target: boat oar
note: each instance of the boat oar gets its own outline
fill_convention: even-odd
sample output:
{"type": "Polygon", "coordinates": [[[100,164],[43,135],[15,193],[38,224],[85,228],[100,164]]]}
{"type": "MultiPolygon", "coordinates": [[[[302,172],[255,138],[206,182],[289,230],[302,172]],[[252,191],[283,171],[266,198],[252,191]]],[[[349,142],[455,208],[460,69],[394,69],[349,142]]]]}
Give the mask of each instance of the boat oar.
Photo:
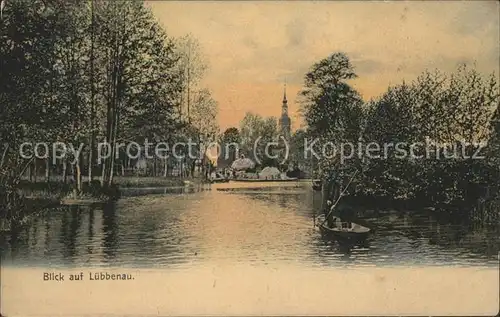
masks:
{"type": "Polygon", "coordinates": [[[326,221],[327,223],[327,220],[340,200],[345,192],[346,192],[350,184],[356,175],[358,171],[359,170],[356,170],[351,178],[349,182],[342,192],[340,194],[338,198],[334,204],[332,206],[329,212],[320,226],[323,226],[326,221]]]}

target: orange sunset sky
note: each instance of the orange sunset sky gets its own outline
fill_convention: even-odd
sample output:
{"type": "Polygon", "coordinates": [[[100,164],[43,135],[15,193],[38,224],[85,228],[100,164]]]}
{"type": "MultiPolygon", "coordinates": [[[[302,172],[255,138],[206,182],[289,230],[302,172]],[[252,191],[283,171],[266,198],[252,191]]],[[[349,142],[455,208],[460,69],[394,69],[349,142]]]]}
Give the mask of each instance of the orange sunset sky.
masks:
{"type": "Polygon", "coordinates": [[[378,96],[391,85],[413,80],[425,69],[453,71],[459,62],[474,63],[481,72],[499,74],[499,12],[500,6],[498,1],[393,2],[329,1],[314,2],[294,1],[255,2],[251,1],[191,2],[152,1],[148,3],[154,14],[170,36],[178,37],[190,33],[198,39],[209,63],[209,69],[201,85],[210,89],[219,106],[219,122],[221,129],[238,125],[247,110],[266,116],[280,116],[284,82],[286,78],[292,129],[300,128],[300,117],[298,112],[297,93],[302,87],[304,75],[313,63],[337,51],[343,51],[349,56],[359,77],[351,83],[360,91],[365,100],[378,96]]]}

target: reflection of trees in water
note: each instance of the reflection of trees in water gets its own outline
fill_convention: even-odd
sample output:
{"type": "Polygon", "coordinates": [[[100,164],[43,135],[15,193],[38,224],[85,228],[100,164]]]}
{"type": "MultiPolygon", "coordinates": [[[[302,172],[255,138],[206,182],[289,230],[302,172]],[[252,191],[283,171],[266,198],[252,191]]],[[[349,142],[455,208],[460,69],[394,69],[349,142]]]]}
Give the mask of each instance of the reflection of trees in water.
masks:
{"type": "MultiPolygon", "coordinates": [[[[391,220],[387,217],[385,221],[393,223],[391,227],[416,243],[421,243],[421,239],[425,239],[429,244],[447,248],[462,249],[471,253],[482,254],[488,256],[496,256],[499,250],[498,228],[491,230],[484,228],[474,228],[465,222],[459,223],[451,223],[445,219],[441,219],[428,213],[408,212],[400,214],[391,220]]],[[[382,230],[381,234],[385,234],[382,230]]]]}
{"type": "Polygon", "coordinates": [[[78,231],[82,223],[81,214],[81,209],[77,206],[71,206],[64,210],[63,209],[62,218],[62,226],[61,230],[60,241],[63,246],[63,258],[73,258],[77,254],[76,250],[76,246],[78,231]]]}
{"type": "Polygon", "coordinates": [[[95,211],[95,207],[94,209],[93,207],[89,209],[88,214],[88,223],[87,238],[88,236],[87,252],[88,254],[92,254],[93,252],[93,248],[92,243],[94,235],[94,231],[95,211]]]}
{"type": "MultiPolygon", "coordinates": [[[[63,211],[61,218],[61,230],[59,238],[59,242],[64,246],[65,246],[66,246],[66,242],[68,235],[68,212],[63,211]]],[[[63,250],[63,255],[66,256],[66,248],[64,247],[63,250]]]]}
{"type": "Polygon", "coordinates": [[[44,220],[45,226],[44,248],[46,250],[50,250],[50,243],[52,239],[52,233],[53,229],[52,224],[53,218],[52,220],[51,212],[48,212],[44,220]]]}
{"type": "Polygon", "coordinates": [[[88,224],[88,238],[89,242],[92,241],[92,240],[94,236],[94,225],[95,217],[94,208],[91,208],[89,211],[88,224]]]}
{"type": "Polygon", "coordinates": [[[104,236],[103,241],[103,252],[106,258],[115,258],[118,245],[118,228],[116,210],[116,206],[112,203],[104,206],[102,216],[103,232],[104,236]]]}
{"type": "MultiPolygon", "coordinates": [[[[10,255],[12,260],[16,260],[19,254],[20,250],[26,249],[28,245],[27,241],[29,240],[29,228],[17,228],[12,231],[11,232],[9,238],[7,239],[10,247],[10,251],[11,253],[10,255]]],[[[5,243],[2,238],[2,245],[6,244],[5,243]]],[[[5,252],[2,247],[2,255],[5,252]]]]}
{"type": "MultiPolygon", "coordinates": [[[[125,203],[119,203],[115,205],[108,205],[89,213],[89,227],[85,227],[85,235],[82,240],[94,241],[97,236],[101,241],[101,250],[105,262],[112,263],[119,260],[123,263],[148,263],[148,265],[157,265],[158,263],[155,259],[161,258],[168,261],[183,262],[187,261],[186,240],[186,233],[180,225],[180,215],[172,204],[182,206],[177,197],[171,197],[152,196],[145,198],[131,198],[125,203]],[[102,226],[94,221],[99,221],[102,214],[102,226]]],[[[89,245],[87,249],[89,253],[93,251],[89,245]]]]}
{"type": "MultiPolygon", "coordinates": [[[[38,242],[39,224],[40,226],[41,220],[39,217],[35,217],[32,221],[33,225],[29,227],[31,227],[33,228],[33,232],[29,241],[31,245],[31,248],[35,247],[38,242]]],[[[29,229],[28,232],[30,232],[29,229]]]]}

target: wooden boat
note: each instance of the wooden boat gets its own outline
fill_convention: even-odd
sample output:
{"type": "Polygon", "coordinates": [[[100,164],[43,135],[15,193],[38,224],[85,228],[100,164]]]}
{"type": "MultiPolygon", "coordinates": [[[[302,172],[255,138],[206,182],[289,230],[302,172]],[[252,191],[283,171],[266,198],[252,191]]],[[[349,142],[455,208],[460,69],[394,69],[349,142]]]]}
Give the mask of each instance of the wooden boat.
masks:
{"type": "Polygon", "coordinates": [[[299,179],[297,178],[276,179],[255,179],[247,178],[249,179],[241,178],[237,178],[235,179],[231,179],[231,181],[238,182],[285,182],[296,181],[299,179]]]}
{"type": "Polygon", "coordinates": [[[322,220],[318,225],[318,226],[322,234],[325,234],[339,239],[354,240],[365,240],[369,235],[372,229],[353,222],[344,222],[339,219],[341,218],[334,218],[334,227],[328,227],[328,224],[322,220]]]}
{"type": "Polygon", "coordinates": [[[335,202],[331,205],[330,210],[327,215],[321,215],[317,217],[318,221],[318,226],[322,234],[334,237],[340,240],[358,241],[366,239],[370,233],[371,229],[360,224],[350,221],[344,221],[338,216],[333,216],[332,213],[336,210],[336,207],[339,201],[348,188],[358,171],[356,170],[353,174],[348,184],[340,194],[335,202]],[[332,226],[330,227],[325,219],[329,218],[331,214],[332,216],[332,226]]]}
{"type": "Polygon", "coordinates": [[[312,182],[312,189],[315,191],[321,191],[322,187],[322,183],[321,180],[317,179],[314,179],[312,182]]]}

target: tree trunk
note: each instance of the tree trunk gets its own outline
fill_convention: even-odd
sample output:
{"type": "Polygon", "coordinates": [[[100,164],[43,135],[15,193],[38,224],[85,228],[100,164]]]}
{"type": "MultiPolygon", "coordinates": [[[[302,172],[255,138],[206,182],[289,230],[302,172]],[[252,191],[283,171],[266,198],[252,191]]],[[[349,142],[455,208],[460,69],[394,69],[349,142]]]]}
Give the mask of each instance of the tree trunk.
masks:
{"type": "Polygon", "coordinates": [[[93,177],[92,171],[93,167],[93,138],[94,138],[92,133],[90,145],[89,149],[88,164],[88,179],[89,185],[92,181],[92,177],[93,177]]]}
{"type": "Polygon", "coordinates": [[[33,166],[34,165],[30,164],[29,169],[29,179],[31,183],[33,180],[33,166]]]}
{"type": "MultiPolygon", "coordinates": [[[[114,165],[114,157],[112,157],[110,164],[109,176],[108,185],[109,186],[111,185],[113,181],[114,171],[115,166],[114,165]]],[[[114,146],[111,147],[114,148],[114,146]]]]}
{"type": "Polygon", "coordinates": [[[153,159],[153,177],[156,177],[157,175],[157,167],[156,160],[156,156],[154,156],[153,159]]]}
{"type": "Polygon", "coordinates": [[[109,181],[108,185],[111,185],[113,181],[114,169],[115,156],[116,148],[117,128],[118,124],[118,111],[117,106],[115,109],[113,126],[112,137],[112,142],[111,149],[112,147],[111,157],[109,181]]]}
{"type": "Polygon", "coordinates": [[[63,168],[62,172],[63,182],[65,185],[67,182],[67,163],[64,159],[63,164],[63,168]]]}
{"type": "Polygon", "coordinates": [[[168,166],[167,163],[167,158],[164,158],[164,177],[167,177],[168,166]]]}
{"type": "Polygon", "coordinates": [[[76,175],[76,181],[77,189],[78,193],[81,193],[82,189],[82,182],[80,164],[80,160],[79,160],[75,163],[76,175]]]}
{"type": "Polygon", "coordinates": [[[190,172],[191,170],[191,177],[194,177],[196,166],[196,160],[192,160],[194,161],[192,162],[190,172]]]}
{"type": "Polygon", "coordinates": [[[34,181],[36,184],[37,180],[37,159],[34,159],[34,181]]]}
{"type": "Polygon", "coordinates": [[[105,159],[100,163],[102,164],[101,171],[101,186],[104,187],[107,181],[106,175],[107,171],[106,167],[107,163],[107,159],[105,159]]]}
{"type": "Polygon", "coordinates": [[[120,71],[121,70],[117,69],[115,78],[116,86],[115,104],[113,116],[112,142],[111,164],[109,181],[109,185],[111,185],[113,181],[115,161],[116,149],[116,143],[118,130],[119,120],[120,101],[121,91],[121,82],[120,71]]]}
{"type": "Polygon", "coordinates": [[[107,162],[103,161],[102,163],[101,174],[101,178],[100,183],[101,181],[101,186],[104,186],[106,180],[105,177],[106,170],[105,165],[106,165],[105,163],[107,162]]]}
{"type": "Polygon", "coordinates": [[[50,158],[47,157],[46,160],[46,167],[45,174],[46,182],[49,182],[50,180],[50,158]]]}

